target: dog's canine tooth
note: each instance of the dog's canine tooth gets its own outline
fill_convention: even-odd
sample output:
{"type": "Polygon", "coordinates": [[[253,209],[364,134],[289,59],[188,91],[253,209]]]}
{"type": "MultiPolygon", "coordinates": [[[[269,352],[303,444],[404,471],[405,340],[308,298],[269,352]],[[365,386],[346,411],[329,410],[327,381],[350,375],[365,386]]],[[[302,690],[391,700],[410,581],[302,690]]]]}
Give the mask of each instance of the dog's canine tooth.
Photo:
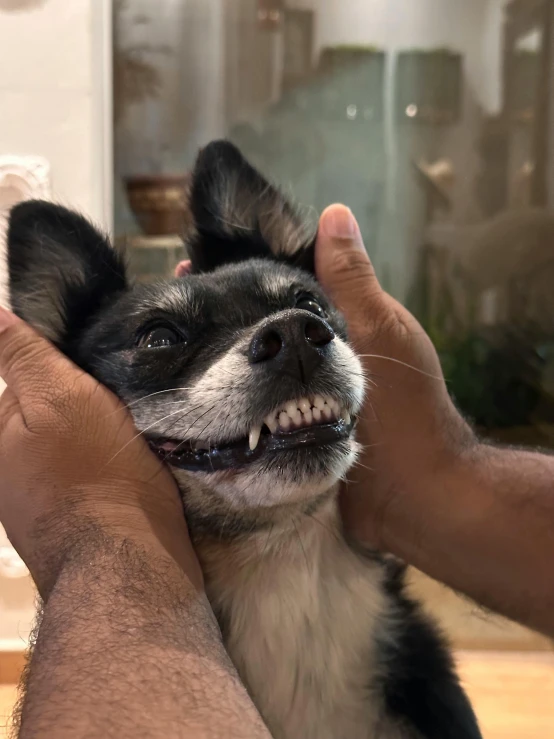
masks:
{"type": "Polygon", "coordinates": [[[251,428],[249,435],[249,444],[250,450],[254,451],[258,445],[261,433],[261,425],[258,425],[251,428]]]}
{"type": "Polygon", "coordinates": [[[264,420],[264,422],[269,429],[270,433],[274,434],[278,430],[279,426],[278,420],[274,414],[269,414],[264,420]]]}
{"type": "Polygon", "coordinates": [[[351,417],[348,411],[344,410],[342,414],[342,417],[345,423],[348,425],[351,423],[351,417]]]}

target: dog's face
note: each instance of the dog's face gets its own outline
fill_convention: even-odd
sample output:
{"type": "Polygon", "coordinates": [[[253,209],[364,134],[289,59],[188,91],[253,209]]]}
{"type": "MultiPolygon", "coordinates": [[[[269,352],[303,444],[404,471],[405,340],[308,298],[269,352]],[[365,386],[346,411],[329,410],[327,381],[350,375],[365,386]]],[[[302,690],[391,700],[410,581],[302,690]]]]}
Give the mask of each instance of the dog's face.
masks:
{"type": "Polygon", "coordinates": [[[22,204],[12,211],[8,240],[11,299],[14,310],[41,331],[74,360],[108,386],[129,405],[137,425],[157,453],[170,464],[182,488],[191,527],[229,536],[272,523],[292,509],[312,510],[353,463],[356,449],[352,428],[363,398],[362,365],[346,342],[344,320],[331,305],[308,270],[313,271],[313,241],[306,238],[299,220],[282,196],[255,172],[231,145],[219,141],[201,151],[192,180],[190,206],[196,225],[188,240],[192,274],[156,285],[130,287],[121,258],[83,218],[56,205],[34,202],[22,204]]]}

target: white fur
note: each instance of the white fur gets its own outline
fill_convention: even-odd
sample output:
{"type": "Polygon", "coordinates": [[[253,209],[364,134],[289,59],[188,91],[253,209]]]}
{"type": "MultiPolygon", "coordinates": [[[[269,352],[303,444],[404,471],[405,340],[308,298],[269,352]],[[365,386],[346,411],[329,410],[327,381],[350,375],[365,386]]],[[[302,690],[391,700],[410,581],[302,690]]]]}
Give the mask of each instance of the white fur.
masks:
{"type": "Polygon", "coordinates": [[[372,690],[371,678],[377,678],[375,653],[375,633],[382,623],[387,605],[386,596],[382,587],[383,571],[381,566],[361,559],[347,547],[340,533],[335,499],[324,510],[234,544],[203,542],[198,549],[206,579],[207,592],[215,611],[222,619],[227,649],[255,703],[276,739],[386,739],[393,736],[394,727],[384,724],[383,707],[377,690],[372,690]]]}

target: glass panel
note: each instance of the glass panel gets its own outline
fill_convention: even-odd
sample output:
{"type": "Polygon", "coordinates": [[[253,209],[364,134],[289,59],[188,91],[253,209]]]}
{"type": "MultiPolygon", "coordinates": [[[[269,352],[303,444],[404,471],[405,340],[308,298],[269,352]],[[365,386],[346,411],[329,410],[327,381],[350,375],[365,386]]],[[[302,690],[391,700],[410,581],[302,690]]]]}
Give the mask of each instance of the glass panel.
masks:
{"type": "Polygon", "coordinates": [[[384,287],[413,310],[437,344],[452,394],[464,413],[491,439],[554,447],[554,87],[552,43],[554,19],[551,0],[251,0],[115,0],[116,222],[117,233],[130,235],[132,250],[144,249],[134,263],[145,280],[168,271],[177,254],[176,223],[185,218],[186,175],[199,148],[213,138],[227,136],[259,167],[305,206],[306,218],[313,219],[331,201],[347,202],[359,219],[369,253],[384,287]]]}

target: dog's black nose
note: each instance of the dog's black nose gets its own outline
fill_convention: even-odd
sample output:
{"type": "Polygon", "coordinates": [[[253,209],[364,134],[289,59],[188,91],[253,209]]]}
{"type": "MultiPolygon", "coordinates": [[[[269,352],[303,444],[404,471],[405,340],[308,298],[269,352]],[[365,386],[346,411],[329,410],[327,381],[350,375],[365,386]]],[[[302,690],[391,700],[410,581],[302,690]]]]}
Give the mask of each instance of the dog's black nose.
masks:
{"type": "Polygon", "coordinates": [[[310,379],[324,357],[326,348],[335,338],[334,330],[321,318],[306,311],[294,309],[283,313],[265,323],[255,334],[250,344],[248,357],[251,364],[265,362],[274,371],[294,376],[304,383],[310,379]]]}

